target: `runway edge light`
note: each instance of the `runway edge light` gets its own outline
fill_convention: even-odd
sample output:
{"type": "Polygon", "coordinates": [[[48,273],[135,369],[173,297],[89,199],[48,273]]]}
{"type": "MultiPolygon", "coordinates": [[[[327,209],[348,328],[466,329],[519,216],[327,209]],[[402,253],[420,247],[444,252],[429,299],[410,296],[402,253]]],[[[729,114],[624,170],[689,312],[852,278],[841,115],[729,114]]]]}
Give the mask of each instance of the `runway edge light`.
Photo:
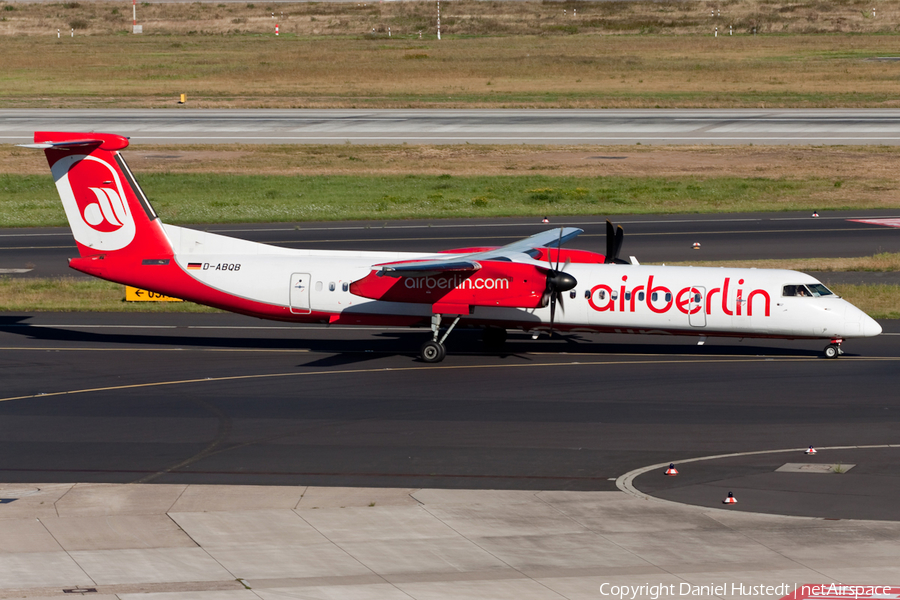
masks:
{"type": "Polygon", "coordinates": [[[817,453],[816,449],[815,449],[811,444],[808,449],[805,452],[806,455],[813,455],[817,453]]]}
{"type": "Polygon", "coordinates": [[[736,498],[734,497],[733,492],[729,491],[727,496],[723,501],[724,504],[736,504],[737,502],[736,498]]]}
{"type": "Polygon", "coordinates": [[[675,467],[674,463],[670,463],[669,468],[664,473],[668,476],[676,476],[678,475],[678,471],[675,467]]]}

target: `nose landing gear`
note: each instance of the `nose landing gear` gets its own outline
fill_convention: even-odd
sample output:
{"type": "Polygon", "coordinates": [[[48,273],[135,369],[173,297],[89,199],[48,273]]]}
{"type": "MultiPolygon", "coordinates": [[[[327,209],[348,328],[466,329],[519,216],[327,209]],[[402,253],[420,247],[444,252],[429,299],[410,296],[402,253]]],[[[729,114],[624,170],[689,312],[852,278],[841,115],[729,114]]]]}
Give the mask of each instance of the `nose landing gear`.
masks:
{"type": "Polygon", "coordinates": [[[841,347],[842,339],[833,339],[825,348],[823,352],[825,357],[831,359],[837,358],[844,353],[841,347]]]}

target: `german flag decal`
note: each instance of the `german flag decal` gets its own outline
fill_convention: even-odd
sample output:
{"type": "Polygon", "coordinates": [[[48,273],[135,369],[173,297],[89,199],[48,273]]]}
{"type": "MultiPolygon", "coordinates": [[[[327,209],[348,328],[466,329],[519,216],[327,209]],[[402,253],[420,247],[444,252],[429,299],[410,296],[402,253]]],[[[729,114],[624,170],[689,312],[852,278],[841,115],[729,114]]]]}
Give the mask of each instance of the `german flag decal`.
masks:
{"type": "Polygon", "coordinates": [[[202,263],[188,263],[187,268],[187,269],[192,270],[200,270],[202,267],[202,263]]]}

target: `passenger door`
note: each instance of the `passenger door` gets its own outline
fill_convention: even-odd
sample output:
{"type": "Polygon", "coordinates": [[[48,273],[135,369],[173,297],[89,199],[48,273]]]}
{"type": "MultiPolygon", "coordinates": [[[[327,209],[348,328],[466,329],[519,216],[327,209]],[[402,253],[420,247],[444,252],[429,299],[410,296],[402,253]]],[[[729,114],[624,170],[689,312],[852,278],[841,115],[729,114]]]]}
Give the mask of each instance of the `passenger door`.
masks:
{"type": "Polygon", "coordinates": [[[291,313],[298,314],[307,314],[311,313],[310,297],[311,275],[307,273],[292,273],[290,281],[290,293],[289,300],[291,313]]]}
{"type": "Polygon", "coordinates": [[[692,292],[688,306],[688,316],[689,324],[693,327],[703,327],[707,326],[705,307],[706,288],[701,286],[692,286],[692,292]]]}

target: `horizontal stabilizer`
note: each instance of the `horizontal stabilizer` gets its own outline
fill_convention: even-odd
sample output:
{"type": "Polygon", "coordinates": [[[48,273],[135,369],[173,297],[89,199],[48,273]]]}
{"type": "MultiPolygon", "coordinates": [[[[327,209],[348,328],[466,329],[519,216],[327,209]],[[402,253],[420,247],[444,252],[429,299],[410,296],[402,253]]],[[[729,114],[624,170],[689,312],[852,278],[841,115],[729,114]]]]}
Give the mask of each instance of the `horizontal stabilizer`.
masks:
{"type": "Polygon", "coordinates": [[[35,132],[33,144],[21,144],[20,147],[39,149],[57,149],[64,150],[70,148],[78,148],[94,146],[102,150],[111,151],[121,150],[129,146],[129,142],[127,137],[112,134],[92,133],[86,134],[82,133],[58,132],[35,132]]]}
{"type": "Polygon", "coordinates": [[[98,146],[102,144],[102,140],[90,139],[84,140],[74,140],[58,142],[48,142],[28,144],[20,144],[19,147],[37,149],[60,148],[60,149],[93,146],[98,146]]]}

